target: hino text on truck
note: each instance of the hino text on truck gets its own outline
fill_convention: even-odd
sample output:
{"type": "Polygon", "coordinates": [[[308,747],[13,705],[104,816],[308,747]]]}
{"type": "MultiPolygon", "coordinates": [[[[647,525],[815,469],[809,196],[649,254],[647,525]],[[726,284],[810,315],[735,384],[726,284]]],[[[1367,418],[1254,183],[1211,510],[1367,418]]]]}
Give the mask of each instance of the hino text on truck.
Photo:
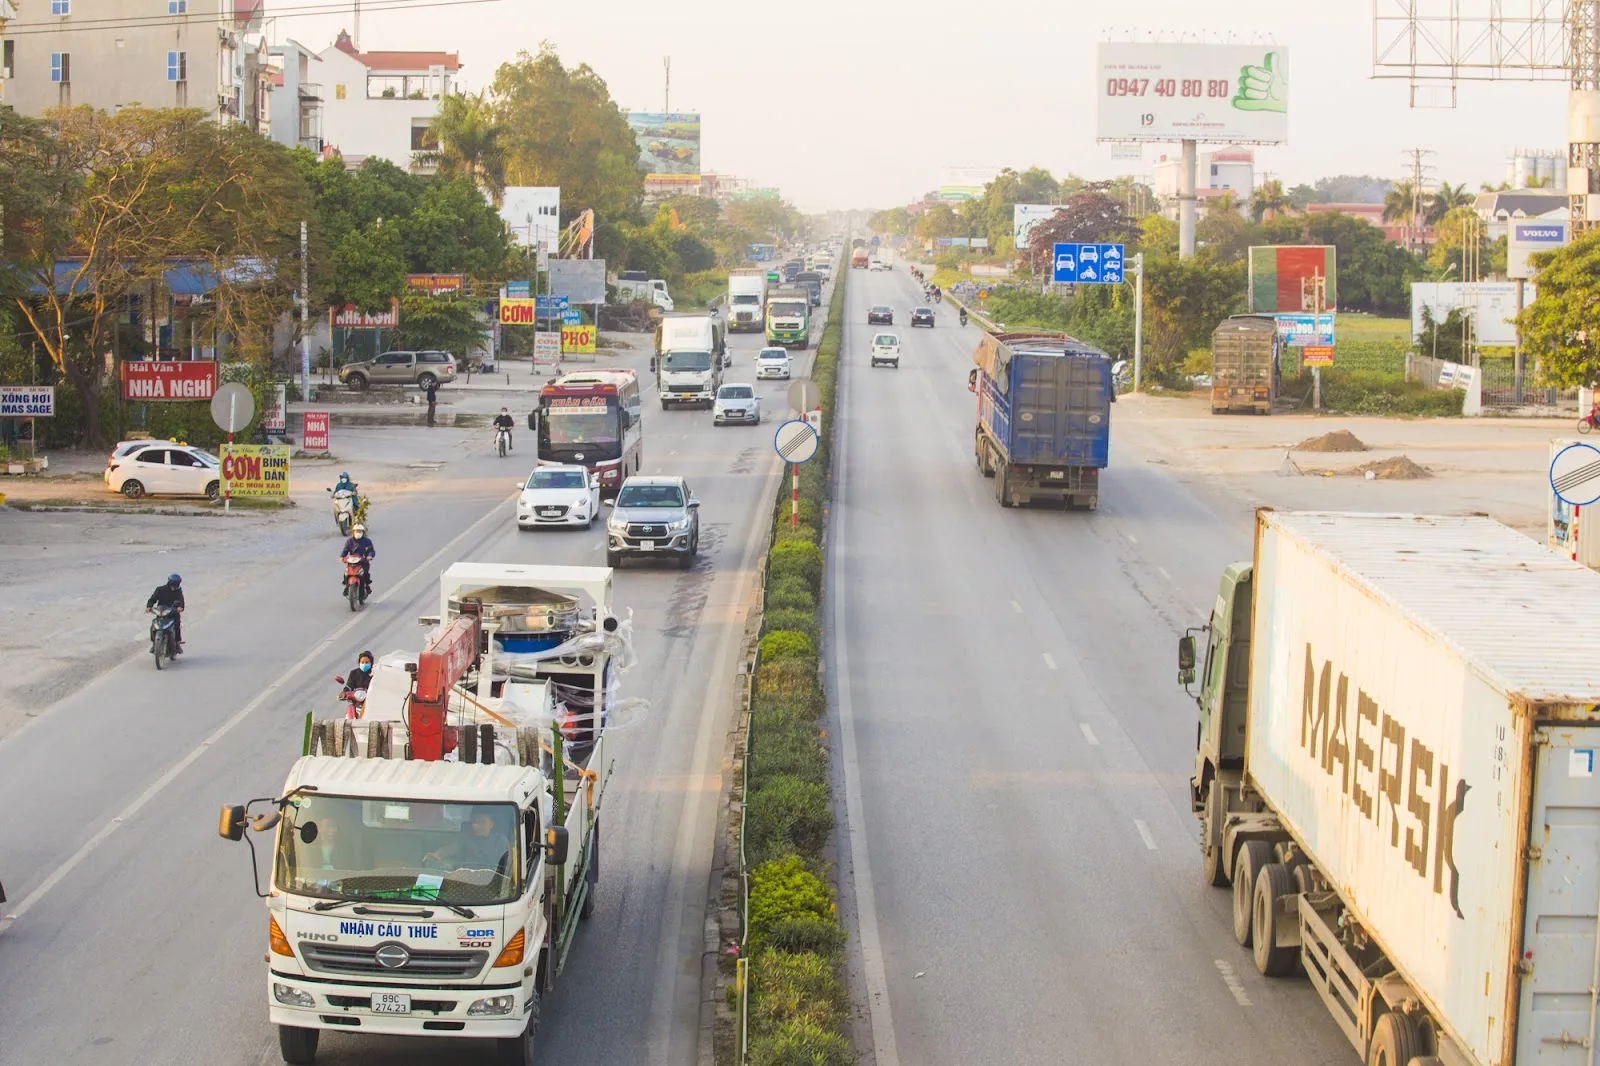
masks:
{"type": "Polygon", "coordinates": [[[1254,559],[1227,567],[1208,623],[1205,659],[1197,660],[1194,636],[1179,641],[1180,680],[1187,688],[1200,670],[1198,741],[1191,801],[1200,820],[1205,877],[1215,886],[1233,885],[1233,931],[1263,975],[1308,977],[1337,1023],[1369,1066],[1584,1066],[1595,1063],[1597,985],[1600,981],[1600,790],[1595,757],[1600,745],[1600,575],[1485,517],[1263,512],[1257,514],[1254,559]]]}
{"type": "Polygon", "coordinates": [[[617,677],[632,664],[631,625],[612,614],[612,572],[606,568],[457,563],[440,576],[439,615],[420,620],[433,628],[421,654],[390,653],[378,662],[361,719],[307,720],[305,748],[276,798],[223,807],[218,832],[236,842],[248,832],[274,832],[267,905],[267,1004],[286,1063],[313,1063],[321,1032],[494,1039],[502,1063],[531,1066],[542,999],[561,974],[580,921],[593,913],[603,798],[612,769],[605,730],[628,702],[618,699],[617,677]]]}

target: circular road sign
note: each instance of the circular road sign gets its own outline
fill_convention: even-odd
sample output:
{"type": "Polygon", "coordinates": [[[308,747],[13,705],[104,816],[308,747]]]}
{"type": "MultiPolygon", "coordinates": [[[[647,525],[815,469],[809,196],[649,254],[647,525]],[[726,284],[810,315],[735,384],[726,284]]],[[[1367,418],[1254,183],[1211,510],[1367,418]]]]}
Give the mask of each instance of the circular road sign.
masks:
{"type": "Polygon", "coordinates": [[[1566,503],[1575,506],[1588,506],[1600,500],[1600,449],[1588,444],[1574,443],[1561,450],[1552,461],[1550,469],[1550,483],[1555,494],[1566,503]]]}
{"type": "Polygon", "coordinates": [[[791,410],[802,414],[814,410],[820,402],[820,390],[814,382],[808,379],[803,379],[792,382],[787,391],[787,397],[791,410]]]}
{"type": "Polygon", "coordinates": [[[807,462],[816,454],[820,441],[817,432],[805,421],[791,420],[780,425],[775,435],[775,448],[780,457],[786,462],[798,464],[807,462]]]}
{"type": "Polygon", "coordinates": [[[218,387],[210,405],[211,413],[216,424],[225,432],[238,433],[248,426],[254,414],[254,400],[247,386],[237,383],[228,383],[218,387]]]}

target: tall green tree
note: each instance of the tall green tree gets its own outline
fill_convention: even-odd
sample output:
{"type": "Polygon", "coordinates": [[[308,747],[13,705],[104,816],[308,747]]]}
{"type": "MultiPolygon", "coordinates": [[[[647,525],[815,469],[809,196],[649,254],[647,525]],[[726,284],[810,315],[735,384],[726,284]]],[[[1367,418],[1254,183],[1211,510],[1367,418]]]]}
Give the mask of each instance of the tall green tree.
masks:
{"type": "Polygon", "coordinates": [[[1258,224],[1277,215],[1288,207],[1290,203],[1288,195],[1285,191],[1281,181],[1275,179],[1264,182],[1256,188],[1251,198],[1250,209],[1253,220],[1258,224]]]}
{"type": "Polygon", "coordinates": [[[1534,264],[1539,270],[1537,298],[1518,317],[1524,348],[1540,355],[1543,377],[1551,384],[1562,388],[1600,384],[1600,280],[1600,229],[1585,234],[1563,249],[1534,257],[1534,264]]]}
{"type": "Polygon", "coordinates": [[[504,128],[496,118],[492,104],[485,92],[474,94],[449,94],[441,100],[438,114],[429,129],[429,137],[435,145],[422,159],[437,166],[437,173],[444,177],[461,177],[488,194],[497,205],[501,202],[506,182],[505,150],[502,143],[504,128]]]}
{"type": "Polygon", "coordinates": [[[1471,207],[1475,200],[1474,194],[1468,192],[1465,183],[1453,185],[1447,182],[1441,182],[1440,187],[1427,195],[1425,217],[1428,224],[1437,226],[1451,212],[1459,209],[1471,207]]]}

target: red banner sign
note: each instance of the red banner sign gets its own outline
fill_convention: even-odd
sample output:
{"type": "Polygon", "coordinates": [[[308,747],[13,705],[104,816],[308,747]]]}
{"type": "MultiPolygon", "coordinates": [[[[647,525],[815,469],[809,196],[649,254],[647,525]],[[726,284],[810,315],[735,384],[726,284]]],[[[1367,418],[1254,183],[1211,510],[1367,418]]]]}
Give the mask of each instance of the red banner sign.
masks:
{"type": "Polygon", "coordinates": [[[131,400],[156,401],[210,401],[216,393],[218,374],[217,363],[206,361],[165,361],[131,360],[120,363],[124,398],[131,400]]]}
{"type": "Polygon", "coordinates": [[[362,329],[395,328],[399,323],[399,298],[393,298],[389,311],[375,314],[369,314],[352,305],[330,308],[330,326],[337,328],[355,328],[362,329]]]}
{"type": "Polygon", "coordinates": [[[330,423],[330,416],[328,412],[305,412],[303,418],[302,449],[307,452],[325,452],[329,451],[330,423]]]}
{"type": "Polygon", "coordinates": [[[465,284],[465,276],[460,274],[414,274],[406,276],[408,289],[415,292],[427,292],[433,295],[456,294],[463,291],[465,284]]]}

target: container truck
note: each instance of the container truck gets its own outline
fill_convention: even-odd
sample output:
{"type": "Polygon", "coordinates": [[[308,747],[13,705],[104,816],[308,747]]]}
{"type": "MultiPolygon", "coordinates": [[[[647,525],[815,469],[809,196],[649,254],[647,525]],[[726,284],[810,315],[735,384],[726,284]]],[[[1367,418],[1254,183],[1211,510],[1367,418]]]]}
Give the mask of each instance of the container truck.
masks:
{"type": "Polygon", "coordinates": [[[1115,399],[1110,359],[1104,352],[1062,334],[1009,333],[985,336],[974,354],[977,367],[969,377],[969,387],[978,397],[975,443],[977,466],[984,476],[995,478],[995,496],[1003,508],[1027,504],[1036,499],[1050,499],[1089,510],[1097,508],[1100,472],[1109,462],[1110,405],[1115,399]]]}
{"type": "Polygon", "coordinates": [[[708,409],[712,408],[721,382],[726,347],[722,320],[714,314],[682,314],[663,316],[657,331],[657,371],[660,403],[664,411],[671,404],[703,404],[708,409]]]}
{"type": "Polygon", "coordinates": [[[731,332],[761,332],[764,327],[764,309],[766,303],[768,272],[765,268],[734,269],[729,275],[727,328],[731,332]]]}
{"type": "Polygon", "coordinates": [[[1307,976],[1339,1026],[1368,1066],[1587,1066],[1595,1060],[1597,974],[1600,970],[1600,783],[1594,757],[1600,746],[1600,576],[1484,516],[1262,512],[1256,515],[1253,559],[1226,568],[1207,626],[1205,658],[1196,656],[1195,629],[1179,640],[1179,680],[1188,690],[1199,670],[1197,750],[1190,798],[1200,822],[1204,877],[1215,887],[1232,886],[1234,934],[1264,976],[1307,976]]]}
{"type": "Polygon", "coordinates": [[[787,287],[773,290],[769,295],[766,311],[766,343],[770,346],[804,349],[808,347],[811,304],[809,292],[803,288],[787,287]]]}
{"type": "Polygon", "coordinates": [[[871,258],[870,253],[865,245],[861,245],[854,248],[852,252],[851,263],[851,269],[867,269],[871,258]]]}
{"type": "Polygon", "coordinates": [[[1276,321],[1270,316],[1238,315],[1224,320],[1214,331],[1212,341],[1211,409],[1213,414],[1247,412],[1270,415],[1279,391],[1281,346],[1276,321]]]}
{"type": "Polygon", "coordinates": [[[359,719],[306,720],[304,748],[277,797],[222,807],[218,833],[228,840],[252,839],[255,833],[273,833],[267,906],[266,1000],[285,1063],[313,1063],[321,1033],[492,1040],[500,1063],[532,1066],[542,1001],[560,978],[580,922],[594,913],[603,799],[613,768],[605,729],[621,705],[617,676],[632,663],[631,625],[612,614],[610,568],[457,563],[441,575],[439,613],[420,621],[435,628],[420,654],[390,653],[378,661],[359,719]]]}

